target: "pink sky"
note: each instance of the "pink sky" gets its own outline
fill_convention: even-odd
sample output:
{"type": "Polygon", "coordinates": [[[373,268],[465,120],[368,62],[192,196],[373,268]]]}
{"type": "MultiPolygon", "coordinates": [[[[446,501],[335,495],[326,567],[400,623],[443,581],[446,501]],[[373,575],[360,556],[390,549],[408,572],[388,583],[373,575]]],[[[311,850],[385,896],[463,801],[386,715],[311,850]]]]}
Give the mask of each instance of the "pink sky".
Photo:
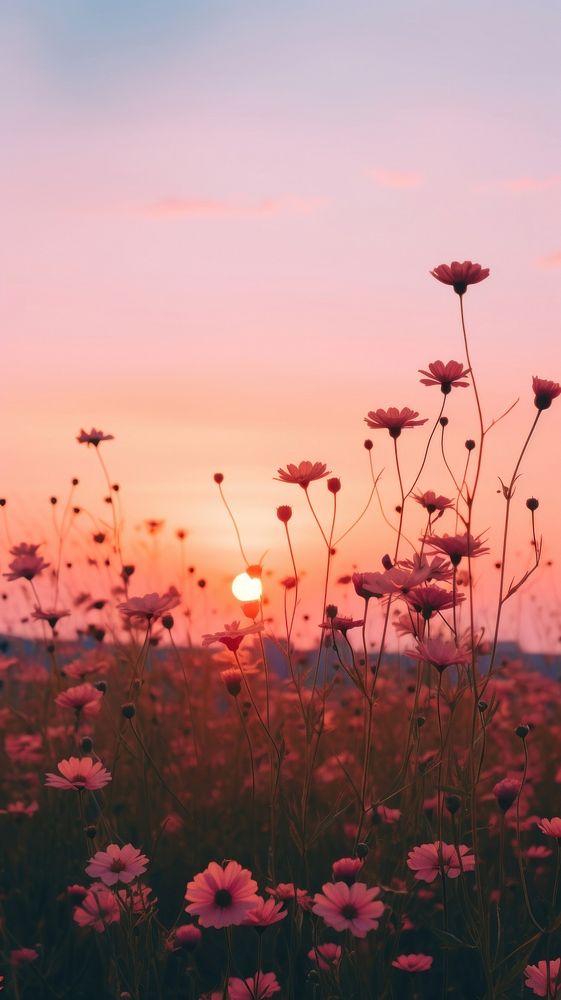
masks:
{"type": "MultiPolygon", "coordinates": [[[[231,621],[237,605],[223,601],[223,581],[241,568],[233,534],[211,478],[220,469],[252,558],[262,555],[281,577],[290,569],[274,509],[280,502],[295,504],[294,533],[303,564],[316,567],[322,554],[300,493],[273,480],[277,467],[306,458],[323,461],[343,479],[342,520],[352,518],[368,491],[363,418],[370,408],[408,405],[433,418],[439,393],[419,385],[417,370],[437,358],[463,360],[456,297],[427,275],[442,260],[472,258],[491,268],[491,278],[465,297],[473,357],[488,421],[520,397],[516,410],[490,436],[477,520],[496,552],[504,500],[496,495],[497,477],[508,478],[532,416],[531,375],[560,380],[561,164],[555,122],[559,120],[558,40],[561,14],[544,6],[469,4],[469,18],[445,3],[341,4],[273,5],[167,4],[101,12],[60,0],[47,18],[38,2],[2,15],[3,154],[0,169],[3,227],[0,300],[4,340],[3,431],[0,454],[14,537],[49,538],[49,495],[63,494],[73,474],[81,479],[79,502],[105,517],[95,457],[74,442],[80,427],[98,426],[116,435],[104,453],[121,490],[131,552],[138,543],[137,525],[150,516],[164,518],[160,575],[173,570],[172,541],[176,526],[189,529],[189,560],[213,583],[207,606],[231,621]]],[[[518,493],[540,497],[540,523],[551,577],[559,560],[561,402],[545,415],[524,467],[518,493]]],[[[338,555],[338,571],[377,569],[389,539],[375,514],[338,555]]],[[[375,462],[389,506],[396,501],[390,438],[375,432],[375,462]]],[[[450,399],[458,417],[458,444],[476,432],[472,399],[450,399]]],[[[524,510],[513,518],[514,551],[526,565],[528,536],[524,510]]],[[[413,470],[423,430],[402,435],[404,461],[413,470]]],[[[421,484],[445,493],[447,484],[427,472],[421,484]]],[[[522,638],[536,645],[535,628],[525,625],[522,638]]]]}

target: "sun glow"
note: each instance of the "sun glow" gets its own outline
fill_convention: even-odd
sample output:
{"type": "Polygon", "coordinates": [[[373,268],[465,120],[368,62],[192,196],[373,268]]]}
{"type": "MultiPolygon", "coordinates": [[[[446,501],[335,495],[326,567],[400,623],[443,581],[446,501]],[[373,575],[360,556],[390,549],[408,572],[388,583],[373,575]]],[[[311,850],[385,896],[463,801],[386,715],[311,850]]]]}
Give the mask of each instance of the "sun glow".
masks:
{"type": "Polygon", "coordinates": [[[232,582],[232,591],[237,600],[244,602],[257,601],[261,598],[262,592],[262,587],[261,580],[257,577],[251,577],[246,571],[237,575],[232,582]]]}

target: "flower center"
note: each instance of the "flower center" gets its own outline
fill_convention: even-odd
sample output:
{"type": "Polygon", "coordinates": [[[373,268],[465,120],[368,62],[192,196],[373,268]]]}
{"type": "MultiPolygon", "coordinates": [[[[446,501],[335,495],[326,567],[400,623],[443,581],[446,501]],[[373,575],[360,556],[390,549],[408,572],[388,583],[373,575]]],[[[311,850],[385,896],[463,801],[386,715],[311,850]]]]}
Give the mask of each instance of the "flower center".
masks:
{"type": "Polygon", "coordinates": [[[355,906],[349,903],[344,906],[341,910],[341,915],[347,920],[352,921],[358,916],[358,912],[355,906]]]}
{"type": "Polygon", "coordinates": [[[125,863],[119,859],[114,859],[109,870],[116,873],[119,873],[125,869],[126,867],[125,863]]]}
{"type": "Polygon", "coordinates": [[[224,909],[228,907],[232,904],[232,895],[228,890],[224,889],[219,889],[215,894],[214,901],[217,906],[224,909]]]}

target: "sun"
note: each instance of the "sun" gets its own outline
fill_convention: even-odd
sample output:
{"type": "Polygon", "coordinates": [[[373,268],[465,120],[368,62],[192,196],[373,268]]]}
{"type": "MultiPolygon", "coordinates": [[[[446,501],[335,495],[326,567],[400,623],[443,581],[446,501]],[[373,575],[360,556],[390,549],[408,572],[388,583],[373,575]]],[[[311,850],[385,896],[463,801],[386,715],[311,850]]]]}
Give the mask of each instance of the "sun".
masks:
{"type": "Polygon", "coordinates": [[[261,598],[262,592],[262,587],[261,580],[257,577],[250,577],[247,572],[242,572],[235,577],[232,583],[232,591],[237,600],[244,602],[257,601],[261,598]]]}

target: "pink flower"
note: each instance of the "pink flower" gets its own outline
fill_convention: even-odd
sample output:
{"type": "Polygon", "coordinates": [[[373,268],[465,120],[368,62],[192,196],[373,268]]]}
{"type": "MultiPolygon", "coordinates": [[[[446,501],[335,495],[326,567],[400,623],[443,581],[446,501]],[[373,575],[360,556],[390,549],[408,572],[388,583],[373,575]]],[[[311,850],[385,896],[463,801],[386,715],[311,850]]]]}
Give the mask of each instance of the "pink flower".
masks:
{"type": "Polygon", "coordinates": [[[445,590],[434,585],[420,586],[411,589],[405,596],[407,603],[418,613],[422,615],[424,619],[428,621],[436,612],[451,608],[465,599],[465,595],[461,594],[456,594],[454,599],[453,593],[445,590]]]}
{"type": "Polygon", "coordinates": [[[114,440],[114,436],[110,434],[106,435],[100,430],[92,428],[90,432],[87,432],[81,429],[80,433],[76,440],[80,443],[85,443],[89,446],[92,445],[97,448],[102,441],[114,440]]]}
{"type": "Polygon", "coordinates": [[[419,381],[426,386],[440,385],[442,393],[448,395],[453,387],[467,387],[470,383],[462,381],[469,373],[470,369],[464,369],[462,364],[453,360],[445,364],[439,360],[429,365],[429,371],[423,370],[418,371],[427,377],[419,381]]]}
{"type": "Polygon", "coordinates": [[[370,428],[375,429],[387,429],[394,440],[400,436],[402,429],[423,425],[428,418],[419,420],[415,419],[419,416],[418,412],[414,411],[407,407],[399,410],[395,407],[391,407],[387,410],[379,409],[375,411],[369,411],[365,421],[370,428]]]}
{"type": "Polygon", "coordinates": [[[506,813],[516,800],[520,792],[521,784],[517,779],[506,778],[496,783],[493,789],[493,793],[501,810],[506,813]]]}
{"type": "Polygon", "coordinates": [[[364,938],[369,931],[378,927],[379,923],[378,918],[384,913],[384,903],[375,899],[381,893],[378,887],[368,888],[365,883],[357,882],[350,886],[341,882],[323,884],[322,893],[315,893],[313,912],[324,919],[326,924],[338,931],[349,930],[356,937],[364,938]]]}
{"type": "Polygon", "coordinates": [[[202,646],[208,646],[220,642],[224,644],[229,650],[235,652],[238,648],[246,635],[253,634],[263,631],[265,625],[260,622],[240,629],[238,621],[234,621],[230,625],[225,624],[223,631],[212,634],[205,634],[202,638],[202,646]]]}
{"type": "Polygon", "coordinates": [[[354,620],[350,617],[336,615],[332,618],[330,618],[318,627],[331,631],[332,630],[340,631],[345,637],[348,630],[353,628],[362,627],[364,624],[364,620],[354,620]]]}
{"type": "Polygon", "coordinates": [[[440,516],[446,509],[454,508],[454,501],[441,495],[437,495],[432,491],[426,491],[426,492],[414,495],[414,500],[426,509],[430,515],[438,511],[440,516]]]}
{"type": "Polygon", "coordinates": [[[72,757],[61,761],[56,765],[62,777],[48,772],[46,786],[66,790],[72,789],[77,790],[85,789],[91,791],[98,790],[104,787],[111,779],[111,773],[99,762],[95,762],[89,757],[80,758],[72,757]]]}
{"type": "Polygon", "coordinates": [[[539,828],[544,834],[561,840],[561,818],[557,817],[553,817],[552,819],[542,818],[537,824],[539,828]]]}
{"type": "Polygon", "coordinates": [[[259,902],[259,898],[256,893],[257,883],[252,879],[251,872],[234,861],[229,861],[224,868],[212,861],[203,872],[196,875],[193,881],[187,884],[185,897],[189,904],[186,911],[199,917],[199,923],[204,927],[225,927],[244,923],[250,912],[255,909],[259,902]]]}
{"type": "Polygon", "coordinates": [[[427,971],[432,967],[434,957],[419,953],[420,954],[404,954],[400,955],[392,962],[392,966],[402,971],[414,973],[427,971]]]}
{"type": "Polygon", "coordinates": [[[78,714],[82,714],[87,717],[93,716],[98,714],[101,708],[101,704],[103,697],[103,692],[94,687],[91,683],[86,682],[60,693],[55,699],[56,704],[60,707],[73,710],[78,714]]]}
{"type": "Polygon", "coordinates": [[[39,809],[38,801],[34,801],[27,806],[21,799],[8,804],[6,809],[1,809],[0,814],[9,815],[20,817],[25,816],[31,818],[39,809]]]}
{"type": "Polygon", "coordinates": [[[377,807],[376,812],[381,821],[388,824],[394,824],[398,822],[401,816],[401,810],[396,808],[389,808],[382,804],[377,807]]]}
{"type": "Polygon", "coordinates": [[[109,844],[106,851],[98,851],[91,859],[85,870],[90,877],[101,880],[106,886],[112,886],[119,882],[128,884],[145,872],[149,859],[129,843],[121,848],[116,844],[109,844]]]}
{"type": "Polygon", "coordinates": [[[343,881],[349,886],[355,882],[358,875],[364,864],[364,860],[357,858],[351,858],[347,857],[334,862],[332,866],[332,870],[334,881],[343,881]]]}
{"type": "Polygon", "coordinates": [[[557,383],[534,376],[532,383],[532,388],[535,395],[534,403],[538,410],[544,410],[549,408],[553,399],[557,397],[561,394],[561,386],[557,383]]]}
{"type": "Polygon", "coordinates": [[[480,536],[475,537],[468,533],[453,535],[444,534],[443,536],[433,535],[429,536],[426,540],[426,544],[434,551],[439,551],[448,555],[453,566],[458,566],[462,558],[468,556],[472,558],[488,553],[489,549],[485,547],[480,536]]]}
{"type": "Polygon", "coordinates": [[[456,878],[463,872],[473,871],[475,867],[475,857],[469,853],[469,847],[460,844],[459,853],[454,846],[441,842],[423,844],[412,849],[408,854],[407,865],[415,873],[414,879],[431,883],[440,873],[451,878],[456,878]]]}
{"type": "Polygon", "coordinates": [[[418,660],[428,662],[441,673],[449,666],[471,663],[471,655],[468,650],[457,647],[455,642],[435,637],[424,641],[418,640],[416,649],[406,649],[406,655],[418,660]]]}
{"type": "Polygon", "coordinates": [[[265,892],[271,895],[275,898],[287,902],[296,902],[303,910],[311,910],[313,899],[306,890],[296,887],[291,883],[280,883],[274,887],[266,887],[265,892]]]}
{"type": "Polygon", "coordinates": [[[330,474],[325,464],[318,462],[303,461],[297,466],[291,463],[287,463],[287,471],[280,468],[277,470],[280,476],[272,478],[282,482],[297,484],[301,486],[304,490],[307,490],[310,482],[326,477],[330,474]]]}
{"type": "Polygon", "coordinates": [[[287,915],[287,910],[282,908],[282,903],[271,898],[266,900],[258,897],[258,903],[248,914],[244,923],[258,928],[265,928],[284,919],[287,915]]]}
{"type": "MultiPolygon", "coordinates": [[[[10,573],[3,574],[8,581],[14,581],[20,579],[25,579],[30,581],[50,565],[42,557],[30,551],[26,553],[16,554],[15,558],[9,564],[10,573]]],[[[31,548],[38,548],[35,546],[29,546],[31,548]]],[[[21,548],[24,546],[19,546],[15,548],[21,548]]]]}
{"type": "Polygon", "coordinates": [[[315,946],[308,953],[308,958],[315,962],[322,971],[327,971],[335,969],[339,965],[342,955],[342,950],[341,946],[334,943],[329,942],[315,946]]]}
{"type": "Polygon", "coordinates": [[[258,970],[254,977],[250,977],[246,979],[232,978],[228,980],[228,1000],[265,1000],[277,993],[279,993],[281,988],[274,973],[265,973],[258,970]]]}
{"type": "Polygon", "coordinates": [[[561,979],[560,975],[561,963],[561,958],[552,959],[548,964],[545,960],[538,961],[537,965],[527,965],[524,971],[525,979],[525,986],[533,992],[536,996],[549,998],[547,1000],[553,1000],[558,997],[561,991],[561,979]],[[549,991],[548,988],[548,977],[549,979],[549,991]]]}
{"type": "Polygon", "coordinates": [[[35,949],[23,947],[25,948],[13,949],[10,953],[9,959],[11,964],[16,967],[22,965],[30,963],[38,959],[39,955],[35,949]]]}
{"type": "Polygon", "coordinates": [[[487,278],[489,274],[489,268],[482,268],[479,264],[468,261],[461,263],[457,261],[453,261],[450,265],[442,264],[436,267],[430,272],[432,276],[443,283],[453,286],[455,292],[461,296],[466,292],[468,285],[478,283],[487,278]]]}
{"type": "Polygon", "coordinates": [[[73,919],[78,925],[84,927],[89,926],[99,933],[103,933],[107,926],[120,920],[120,909],[116,898],[113,893],[102,884],[93,884],[82,901],[74,910],[73,919]]]}
{"type": "Polygon", "coordinates": [[[173,586],[169,591],[162,595],[155,593],[146,594],[142,597],[133,597],[117,606],[123,616],[135,624],[151,623],[181,603],[181,597],[173,586]]]}
{"type": "Polygon", "coordinates": [[[199,928],[192,924],[187,924],[177,927],[170,940],[170,945],[171,951],[181,947],[188,951],[193,951],[202,939],[202,933],[199,928]]]}
{"type": "Polygon", "coordinates": [[[37,621],[46,621],[53,630],[60,619],[71,615],[71,611],[65,610],[57,611],[53,609],[43,610],[36,606],[31,615],[32,618],[37,621]]]}

